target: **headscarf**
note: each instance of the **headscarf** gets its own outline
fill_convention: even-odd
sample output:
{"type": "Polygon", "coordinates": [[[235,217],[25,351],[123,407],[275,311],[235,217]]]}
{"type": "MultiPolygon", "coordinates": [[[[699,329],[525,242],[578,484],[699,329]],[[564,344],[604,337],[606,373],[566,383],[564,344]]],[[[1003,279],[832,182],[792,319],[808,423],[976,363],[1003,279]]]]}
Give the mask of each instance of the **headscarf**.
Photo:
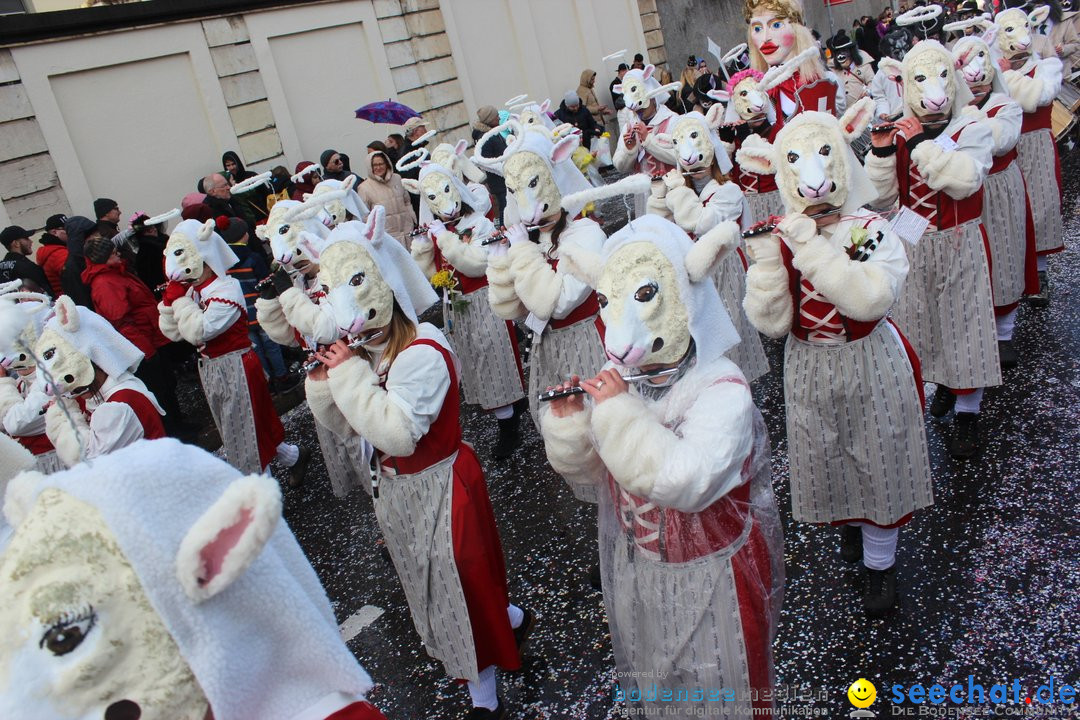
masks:
{"type": "MultiPolygon", "coordinates": [[[[309,194],[314,192],[315,184],[311,180],[311,174],[307,174],[302,178],[301,182],[294,183],[293,195],[302,199],[302,194],[307,193],[309,194]]],[[[316,164],[309,161],[302,161],[296,165],[294,174],[300,173],[300,171],[312,166],[316,164]]]]}

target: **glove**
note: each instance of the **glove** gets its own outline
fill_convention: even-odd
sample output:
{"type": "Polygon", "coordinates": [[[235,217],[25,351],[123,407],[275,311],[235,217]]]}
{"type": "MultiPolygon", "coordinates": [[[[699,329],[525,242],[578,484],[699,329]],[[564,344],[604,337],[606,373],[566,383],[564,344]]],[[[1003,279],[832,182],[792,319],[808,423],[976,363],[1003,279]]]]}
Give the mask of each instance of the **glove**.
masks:
{"type": "Polygon", "coordinates": [[[433,220],[428,226],[428,237],[434,239],[439,235],[447,231],[445,224],[438,220],[433,220]]]}
{"type": "Polygon", "coordinates": [[[528,234],[523,223],[519,223],[507,228],[507,229],[505,234],[509,243],[509,246],[512,247],[520,243],[529,242],[528,234]]]}
{"type": "Polygon", "coordinates": [[[169,281],[162,295],[162,301],[168,308],[176,300],[187,295],[188,287],[182,283],[174,281],[169,281]]]}
{"type": "Polygon", "coordinates": [[[294,286],[292,278],[287,271],[279,267],[272,275],[272,284],[275,291],[275,296],[279,295],[294,286]]]}
{"type": "Polygon", "coordinates": [[[812,219],[801,213],[787,215],[777,226],[774,231],[791,245],[793,249],[800,247],[810,239],[817,235],[817,225],[812,219]]]}
{"type": "Polygon", "coordinates": [[[667,189],[670,190],[680,187],[685,187],[685,180],[681,173],[677,168],[673,168],[663,176],[663,182],[667,189]]]}

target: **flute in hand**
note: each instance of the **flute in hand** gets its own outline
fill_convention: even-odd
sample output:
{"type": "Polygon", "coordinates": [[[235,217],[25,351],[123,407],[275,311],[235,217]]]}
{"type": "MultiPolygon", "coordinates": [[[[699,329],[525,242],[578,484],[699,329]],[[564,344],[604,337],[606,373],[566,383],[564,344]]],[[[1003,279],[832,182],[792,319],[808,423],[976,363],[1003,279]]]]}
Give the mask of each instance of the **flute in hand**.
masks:
{"type": "MultiPolygon", "coordinates": [[[[629,383],[640,383],[654,378],[670,376],[679,372],[679,366],[657,371],[623,376],[623,380],[629,383]]],[[[546,402],[587,392],[581,386],[575,386],[570,388],[562,390],[548,390],[543,392],[538,395],[538,400],[542,402],[546,402]]]]}

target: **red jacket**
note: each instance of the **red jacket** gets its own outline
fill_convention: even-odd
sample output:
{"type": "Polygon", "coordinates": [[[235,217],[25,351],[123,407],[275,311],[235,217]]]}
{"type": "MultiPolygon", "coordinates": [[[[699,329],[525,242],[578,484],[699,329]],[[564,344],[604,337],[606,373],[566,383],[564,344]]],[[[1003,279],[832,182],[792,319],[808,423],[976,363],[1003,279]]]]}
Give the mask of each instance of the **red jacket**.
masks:
{"type": "Polygon", "coordinates": [[[55,297],[59,297],[63,292],[61,284],[60,275],[68,256],[67,244],[57,241],[53,243],[40,245],[36,254],[36,262],[44,271],[55,297]]]}
{"type": "Polygon", "coordinates": [[[124,260],[115,265],[93,263],[88,259],[81,279],[90,289],[95,311],[109,321],[122,335],[139,348],[147,358],[153,357],[157,349],[170,342],[159,330],[159,315],[155,298],[150,289],[136,276],[128,272],[124,260]]]}

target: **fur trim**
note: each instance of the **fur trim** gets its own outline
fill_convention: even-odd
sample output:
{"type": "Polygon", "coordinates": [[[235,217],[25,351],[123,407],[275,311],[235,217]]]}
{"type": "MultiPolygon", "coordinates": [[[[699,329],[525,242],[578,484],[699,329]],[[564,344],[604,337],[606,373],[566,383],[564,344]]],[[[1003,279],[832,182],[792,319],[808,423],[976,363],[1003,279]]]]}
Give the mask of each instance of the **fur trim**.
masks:
{"type": "Polygon", "coordinates": [[[820,235],[816,235],[800,246],[794,255],[793,266],[802,272],[815,288],[840,307],[843,313],[859,321],[873,321],[883,317],[896,300],[891,282],[883,270],[873,262],[852,262],[844,251],[820,235]]]}
{"type": "Polygon", "coordinates": [[[279,297],[280,306],[287,322],[299,331],[303,335],[313,338],[318,343],[328,344],[336,341],[340,335],[330,313],[325,311],[323,307],[317,304],[300,289],[293,287],[285,290],[279,297]]]}
{"type": "MultiPolygon", "coordinates": [[[[6,377],[0,377],[0,422],[6,416],[9,410],[23,402],[23,395],[18,391],[17,382],[14,378],[6,377]]],[[[2,464],[0,464],[0,471],[2,471],[2,464]]]]}
{"type": "Polygon", "coordinates": [[[280,345],[288,347],[294,347],[298,345],[293,327],[287,321],[278,298],[271,299],[257,298],[255,302],[257,322],[271,340],[280,345]]]}
{"type": "Polygon", "coordinates": [[[91,432],[88,421],[75,401],[66,398],[58,397],[55,403],[49,407],[46,413],[46,434],[56,450],[57,455],[67,468],[79,463],[89,441],[91,432]]]}
{"type": "Polygon", "coordinates": [[[410,250],[410,254],[421,270],[426,278],[430,279],[437,271],[434,260],[434,245],[427,236],[414,238],[410,250]]]}
{"type": "Polygon", "coordinates": [[[11,478],[20,473],[32,470],[36,465],[36,458],[13,438],[0,434],[0,504],[3,500],[3,489],[11,478]]]}
{"type": "Polygon", "coordinates": [[[712,275],[721,262],[729,252],[739,245],[741,238],[741,232],[738,224],[731,221],[722,221],[696,241],[692,249],[688,252],[685,260],[686,270],[691,282],[697,283],[712,275]]]}
{"type": "Polygon", "coordinates": [[[570,244],[560,249],[560,261],[559,265],[561,270],[591,287],[595,287],[600,277],[605,262],[602,255],[591,251],[578,244],[570,244]]]}
{"type": "Polygon", "coordinates": [[[893,206],[899,196],[899,185],[896,170],[896,154],[885,157],[878,157],[871,152],[866,155],[864,162],[864,166],[878,195],[874,207],[885,209],[893,206]]]}
{"type": "Polygon", "coordinates": [[[174,300],[171,307],[176,321],[178,332],[183,339],[194,346],[198,347],[204,344],[205,330],[203,311],[191,298],[186,296],[174,300]]]}
{"type": "Polygon", "coordinates": [[[560,296],[562,282],[559,273],[551,268],[542,254],[537,244],[530,242],[524,242],[511,247],[508,253],[510,260],[510,270],[514,280],[514,286],[516,294],[525,307],[536,316],[545,320],[550,319],[560,296]]]}
{"type": "Polygon", "coordinates": [[[540,411],[540,427],[548,460],[554,470],[573,485],[588,483],[601,484],[606,476],[606,470],[592,442],[589,425],[591,420],[591,405],[587,404],[584,411],[565,417],[557,417],[546,407],[540,411]]]}
{"type": "Polygon", "coordinates": [[[781,338],[791,330],[793,318],[792,300],[788,288],[788,275],[780,260],[778,240],[772,240],[771,245],[775,246],[775,253],[770,247],[770,243],[760,243],[754,254],[756,261],[747,271],[746,280],[746,293],[743,303],[743,307],[749,321],[763,334],[771,338],[781,338]]]}
{"type": "Polygon", "coordinates": [[[23,522],[37,498],[37,485],[45,479],[45,475],[35,470],[27,470],[16,475],[10,479],[0,500],[2,503],[3,515],[10,527],[17,528],[23,522]]]}
{"type": "Polygon", "coordinates": [[[662,457],[656,453],[641,451],[643,443],[654,444],[658,434],[671,431],[664,428],[652,415],[639,396],[624,393],[608,399],[594,407],[591,419],[591,425],[599,456],[616,482],[632,494],[647,497],[653,489],[656,479],[660,474],[662,457]]]}
{"type": "Polygon", "coordinates": [[[181,541],[176,558],[176,573],[182,589],[193,602],[200,603],[223,591],[245,572],[262,551],[281,519],[282,501],[280,488],[272,477],[260,475],[249,475],[231,483],[218,500],[199,517],[181,541]]]}
{"type": "MultiPolygon", "coordinates": [[[[514,320],[527,315],[527,311],[520,301],[514,289],[512,276],[509,265],[510,261],[508,255],[489,255],[487,271],[489,303],[494,313],[500,318],[506,320],[514,320]]],[[[565,258],[565,253],[561,256],[565,258]]]]}
{"type": "Polygon", "coordinates": [[[634,174],[610,184],[585,190],[562,197],[561,206],[565,209],[576,206],[578,207],[604,199],[624,195],[646,194],[650,192],[652,182],[650,176],[643,174],[634,174]]]}
{"type": "Polygon", "coordinates": [[[411,455],[416,449],[416,440],[412,435],[412,426],[408,417],[391,399],[387,391],[380,387],[378,377],[367,362],[358,357],[353,357],[328,372],[328,382],[335,403],[354,431],[366,439],[381,452],[398,457],[411,455]]]}
{"type": "MultiPolygon", "coordinates": [[[[946,192],[955,199],[963,199],[969,197],[981,188],[989,163],[980,174],[969,154],[961,151],[946,151],[934,142],[927,141],[919,144],[910,154],[911,160],[918,168],[930,188],[946,192]]],[[[990,142],[987,142],[986,154],[989,159],[990,142]]],[[[992,132],[987,127],[987,134],[992,136],[992,132]]]]}
{"type": "Polygon", "coordinates": [[[305,382],[305,395],[310,409],[316,421],[340,438],[347,438],[355,433],[345,417],[335,403],[328,381],[315,381],[309,378],[305,382]]]}
{"type": "Polygon", "coordinates": [[[183,341],[183,338],[180,334],[178,326],[171,306],[167,306],[162,302],[158,302],[159,320],[159,328],[164,335],[169,339],[173,341],[183,341]]]}
{"type": "Polygon", "coordinates": [[[437,240],[441,251],[446,261],[458,271],[469,277],[482,277],[486,275],[487,261],[487,251],[479,245],[483,238],[475,237],[473,243],[464,243],[458,234],[450,231],[446,231],[438,236],[437,240]]]}
{"type": "Polygon", "coordinates": [[[696,192],[691,188],[683,186],[668,190],[665,197],[665,203],[676,223],[685,231],[689,233],[694,233],[703,211],[703,206],[696,192]]]}
{"type": "Polygon", "coordinates": [[[770,68],[763,76],[758,85],[759,90],[766,92],[782,84],[792,77],[800,68],[804,62],[820,55],[820,48],[814,44],[795,56],[789,58],[779,65],[770,68]]]}

